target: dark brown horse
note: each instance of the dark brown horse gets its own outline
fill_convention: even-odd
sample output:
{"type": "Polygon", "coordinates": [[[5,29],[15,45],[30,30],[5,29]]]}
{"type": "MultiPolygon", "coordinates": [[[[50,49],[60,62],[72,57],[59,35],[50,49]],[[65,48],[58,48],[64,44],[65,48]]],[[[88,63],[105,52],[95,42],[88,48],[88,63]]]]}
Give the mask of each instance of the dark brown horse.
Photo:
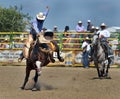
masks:
{"type": "MultiPolygon", "coordinates": [[[[36,84],[38,80],[38,76],[39,76],[41,75],[41,71],[42,67],[47,65],[51,62],[51,58],[52,52],[57,52],[57,54],[59,61],[63,62],[64,60],[61,56],[60,58],[59,48],[56,42],[54,41],[52,41],[49,43],[48,44],[50,50],[43,48],[43,44],[41,43],[40,42],[40,41],[39,37],[41,36],[38,36],[35,44],[33,48],[31,48],[31,50],[29,52],[29,57],[30,58],[26,59],[26,74],[23,85],[22,85],[21,89],[25,89],[25,86],[28,81],[28,80],[30,73],[31,70],[35,70],[36,71],[35,73],[34,80],[35,84],[36,84]]],[[[44,37],[53,37],[53,32],[45,32],[44,35],[44,37]]],[[[34,86],[33,89],[35,86],[34,84],[34,86]]]]}

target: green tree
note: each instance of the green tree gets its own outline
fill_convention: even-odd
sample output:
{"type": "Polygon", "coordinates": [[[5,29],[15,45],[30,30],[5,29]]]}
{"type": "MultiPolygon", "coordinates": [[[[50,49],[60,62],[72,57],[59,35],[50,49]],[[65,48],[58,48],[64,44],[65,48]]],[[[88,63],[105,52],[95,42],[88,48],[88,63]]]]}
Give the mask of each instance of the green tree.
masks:
{"type": "Polygon", "coordinates": [[[4,8],[0,7],[0,32],[20,32],[25,30],[26,26],[26,20],[30,20],[32,18],[28,15],[30,14],[26,14],[22,13],[22,7],[21,5],[19,9],[17,6],[13,6],[15,7],[4,8]]]}

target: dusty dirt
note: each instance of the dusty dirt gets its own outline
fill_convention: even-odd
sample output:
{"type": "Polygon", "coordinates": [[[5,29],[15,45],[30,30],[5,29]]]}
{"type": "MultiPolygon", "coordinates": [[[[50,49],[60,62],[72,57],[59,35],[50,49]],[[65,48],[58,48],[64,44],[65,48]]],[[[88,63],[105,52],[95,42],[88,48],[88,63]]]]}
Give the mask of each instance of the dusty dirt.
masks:
{"type": "MultiPolygon", "coordinates": [[[[25,67],[23,66],[0,66],[0,99],[120,99],[120,69],[118,68],[111,68],[109,72],[112,79],[101,79],[103,80],[93,78],[97,78],[97,73],[95,68],[83,69],[85,68],[77,67],[43,67],[42,74],[39,78],[39,82],[41,89],[41,91],[21,90],[20,88],[23,82],[25,74],[25,67]]],[[[31,80],[34,75],[34,71],[32,71],[30,77],[29,85],[31,80]]]]}

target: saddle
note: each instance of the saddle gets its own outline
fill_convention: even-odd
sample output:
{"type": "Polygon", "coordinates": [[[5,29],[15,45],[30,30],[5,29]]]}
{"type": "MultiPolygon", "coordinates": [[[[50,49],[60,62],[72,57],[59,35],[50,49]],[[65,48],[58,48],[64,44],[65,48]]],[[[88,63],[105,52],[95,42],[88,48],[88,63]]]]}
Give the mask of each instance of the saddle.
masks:
{"type": "Polygon", "coordinates": [[[51,60],[54,64],[55,60],[53,58],[53,52],[54,50],[52,49],[55,49],[55,45],[52,43],[53,39],[53,32],[44,32],[43,34],[41,33],[37,35],[37,40],[31,44],[31,51],[36,44],[37,43],[39,47],[39,49],[43,52],[48,54],[50,59],[50,62],[51,60]]]}

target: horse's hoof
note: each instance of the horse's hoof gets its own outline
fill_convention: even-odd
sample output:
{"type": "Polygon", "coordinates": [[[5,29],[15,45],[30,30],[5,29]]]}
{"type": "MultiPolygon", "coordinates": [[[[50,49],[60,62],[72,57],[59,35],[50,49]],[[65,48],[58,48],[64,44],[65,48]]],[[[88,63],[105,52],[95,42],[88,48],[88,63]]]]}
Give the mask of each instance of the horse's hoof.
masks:
{"type": "Polygon", "coordinates": [[[34,88],[33,87],[32,91],[40,91],[40,89],[34,88]]]}
{"type": "Polygon", "coordinates": [[[53,59],[50,60],[52,61],[50,62],[55,63],[55,60],[53,59]]]}
{"type": "Polygon", "coordinates": [[[18,58],[18,62],[22,62],[22,59],[20,58],[18,58]]]}
{"type": "Polygon", "coordinates": [[[61,56],[60,58],[58,58],[60,62],[64,62],[64,60],[61,56]]]}
{"type": "Polygon", "coordinates": [[[22,87],[20,87],[21,90],[25,90],[24,89],[23,85],[22,87]]]}
{"type": "Polygon", "coordinates": [[[109,76],[106,76],[105,79],[113,79],[109,76]]]}

